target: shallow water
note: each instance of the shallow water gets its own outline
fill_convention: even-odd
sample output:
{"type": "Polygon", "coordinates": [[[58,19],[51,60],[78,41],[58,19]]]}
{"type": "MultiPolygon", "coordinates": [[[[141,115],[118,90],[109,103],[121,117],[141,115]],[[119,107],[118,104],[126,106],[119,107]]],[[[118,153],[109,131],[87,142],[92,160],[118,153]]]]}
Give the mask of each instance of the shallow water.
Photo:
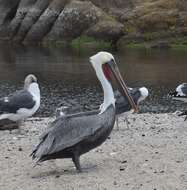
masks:
{"type": "MultiPolygon", "coordinates": [[[[17,47],[1,45],[0,48],[0,84],[1,96],[6,95],[21,87],[25,76],[29,73],[33,73],[38,77],[41,88],[42,96],[42,104],[38,115],[50,115],[54,114],[54,109],[61,103],[68,106],[72,106],[73,110],[77,111],[96,108],[102,102],[102,92],[99,83],[96,78],[95,74],[88,60],[89,57],[97,52],[92,51],[88,52],[75,52],[70,49],[35,47],[27,47],[21,46],[17,47]]],[[[174,111],[177,109],[185,109],[186,105],[180,103],[169,99],[167,97],[168,92],[176,87],[176,85],[187,80],[187,52],[183,51],[165,50],[133,50],[129,49],[122,52],[113,52],[116,58],[117,63],[124,78],[127,84],[132,87],[139,86],[145,86],[149,88],[150,96],[141,106],[141,112],[167,112],[174,111]]]]}

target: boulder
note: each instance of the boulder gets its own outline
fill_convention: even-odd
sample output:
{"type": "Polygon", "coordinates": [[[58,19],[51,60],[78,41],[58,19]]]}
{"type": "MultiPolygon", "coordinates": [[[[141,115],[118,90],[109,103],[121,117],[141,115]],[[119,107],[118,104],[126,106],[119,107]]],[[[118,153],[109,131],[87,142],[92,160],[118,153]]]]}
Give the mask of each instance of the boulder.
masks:
{"type": "Polygon", "coordinates": [[[27,11],[27,13],[23,19],[21,23],[15,36],[14,35],[14,40],[22,42],[26,35],[34,24],[35,24],[41,15],[45,10],[48,6],[51,0],[37,0],[35,4],[27,11]]]}
{"type": "Polygon", "coordinates": [[[111,19],[112,20],[106,19],[100,21],[93,26],[88,29],[84,34],[88,36],[107,41],[116,42],[120,37],[124,35],[124,30],[123,32],[124,26],[124,25],[120,23],[115,20],[111,19]]]}
{"type": "Polygon", "coordinates": [[[24,40],[24,43],[30,43],[42,41],[42,40],[52,29],[61,12],[64,8],[68,0],[56,0],[52,1],[42,14],[35,24],[34,24],[30,30],[27,34],[24,40]]]}
{"type": "Polygon", "coordinates": [[[89,1],[81,2],[82,1],[77,1],[75,0],[66,5],[56,21],[53,27],[49,33],[46,37],[45,40],[70,40],[79,36],[86,30],[93,25],[98,22],[99,18],[101,17],[103,13],[101,9],[98,8],[89,1]]]}
{"type": "Polygon", "coordinates": [[[37,43],[43,41],[69,41],[83,35],[90,36],[99,39],[115,42],[120,38],[132,40],[143,39],[146,41],[149,40],[162,39],[166,37],[171,38],[174,36],[183,36],[187,35],[187,0],[159,0],[155,1],[151,0],[108,0],[104,1],[96,0],[20,0],[0,0],[0,39],[5,40],[28,43],[34,42],[37,43]]]}
{"type": "Polygon", "coordinates": [[[19,29],[23,19],[25,18],[25,16],[30,9],[36,1],[37,0],[21,0],[19,3],[19,5],[17,9],[16,13],[14,17],[11,21],[7,28],[7,34],[9,39],[12,39],[16,34],[18,30],[19,29]]]}
{"type": "Polygon", "coordinates": [[[20,0],[0,0],[0,27],[2,27],[3,26],[13,18],[17,10],[17,6],[18,6],[20,0]]]}

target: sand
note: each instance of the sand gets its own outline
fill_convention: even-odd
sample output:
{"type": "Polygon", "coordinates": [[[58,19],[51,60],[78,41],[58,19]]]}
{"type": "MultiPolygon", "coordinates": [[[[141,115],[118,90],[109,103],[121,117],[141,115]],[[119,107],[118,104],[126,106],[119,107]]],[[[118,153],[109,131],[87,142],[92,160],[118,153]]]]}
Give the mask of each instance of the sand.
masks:
{"type": "Polygon", "coordinates": [[[47,190],[101,190],[183,190],[187,189],[187,122],[184,122],[184,117],[179,117],[175,113],[171,114],[134,114],[129,116],[129,126],[127,127],[126,123],[120,121],[120,130],[113,129],[109,139],[101,146],[93,150],[81,157],[81,164],[84,170],[84,173],[77,173],[71,160],[67,159],[43,162],[40,166],[33,167],[34,163],[29,155],[33,147],[38,141],[38,136],[44,131],[47,124],[52,119],[46,118],[32,118],[23,123],[20,130],[8,131],[0,131],[0,190],[47,190]]]}

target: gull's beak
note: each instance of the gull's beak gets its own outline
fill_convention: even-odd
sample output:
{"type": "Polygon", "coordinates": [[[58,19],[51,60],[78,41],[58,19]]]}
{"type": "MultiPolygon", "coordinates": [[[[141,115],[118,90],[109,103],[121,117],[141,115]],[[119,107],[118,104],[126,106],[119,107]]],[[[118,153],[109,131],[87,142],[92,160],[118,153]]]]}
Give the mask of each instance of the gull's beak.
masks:
{"type": "Polygon", "coordinates": [[[114,60],[110,60],[112,61],[108,62],[108,66],[109,65],[112,72],[117,82],[122,89],[122,91],[127,98],[131,106],[134,110],[134,112],[138,112],[138,108],[130,94],[129,95],[128,89],[121,75],[117,65],[114,60]]]}

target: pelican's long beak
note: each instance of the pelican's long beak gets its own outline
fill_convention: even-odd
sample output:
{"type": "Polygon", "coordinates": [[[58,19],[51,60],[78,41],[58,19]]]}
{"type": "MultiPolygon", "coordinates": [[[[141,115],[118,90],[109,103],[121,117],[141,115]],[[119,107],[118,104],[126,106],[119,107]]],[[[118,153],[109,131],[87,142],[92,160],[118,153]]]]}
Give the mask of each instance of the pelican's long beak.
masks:
{"type": "Polygon", "coordinates": [[[127,98],[131,106],[134,110],[134,112],[138,112],[138,108],[130,94],[129,95],[128,89],[121,75],[117,65],[114,60],[110,60],[112,61],[108,62],[108,66],[109,65],[112,72],[117,82],[122,89],[122,90],[124,94],[127,98]]]}

